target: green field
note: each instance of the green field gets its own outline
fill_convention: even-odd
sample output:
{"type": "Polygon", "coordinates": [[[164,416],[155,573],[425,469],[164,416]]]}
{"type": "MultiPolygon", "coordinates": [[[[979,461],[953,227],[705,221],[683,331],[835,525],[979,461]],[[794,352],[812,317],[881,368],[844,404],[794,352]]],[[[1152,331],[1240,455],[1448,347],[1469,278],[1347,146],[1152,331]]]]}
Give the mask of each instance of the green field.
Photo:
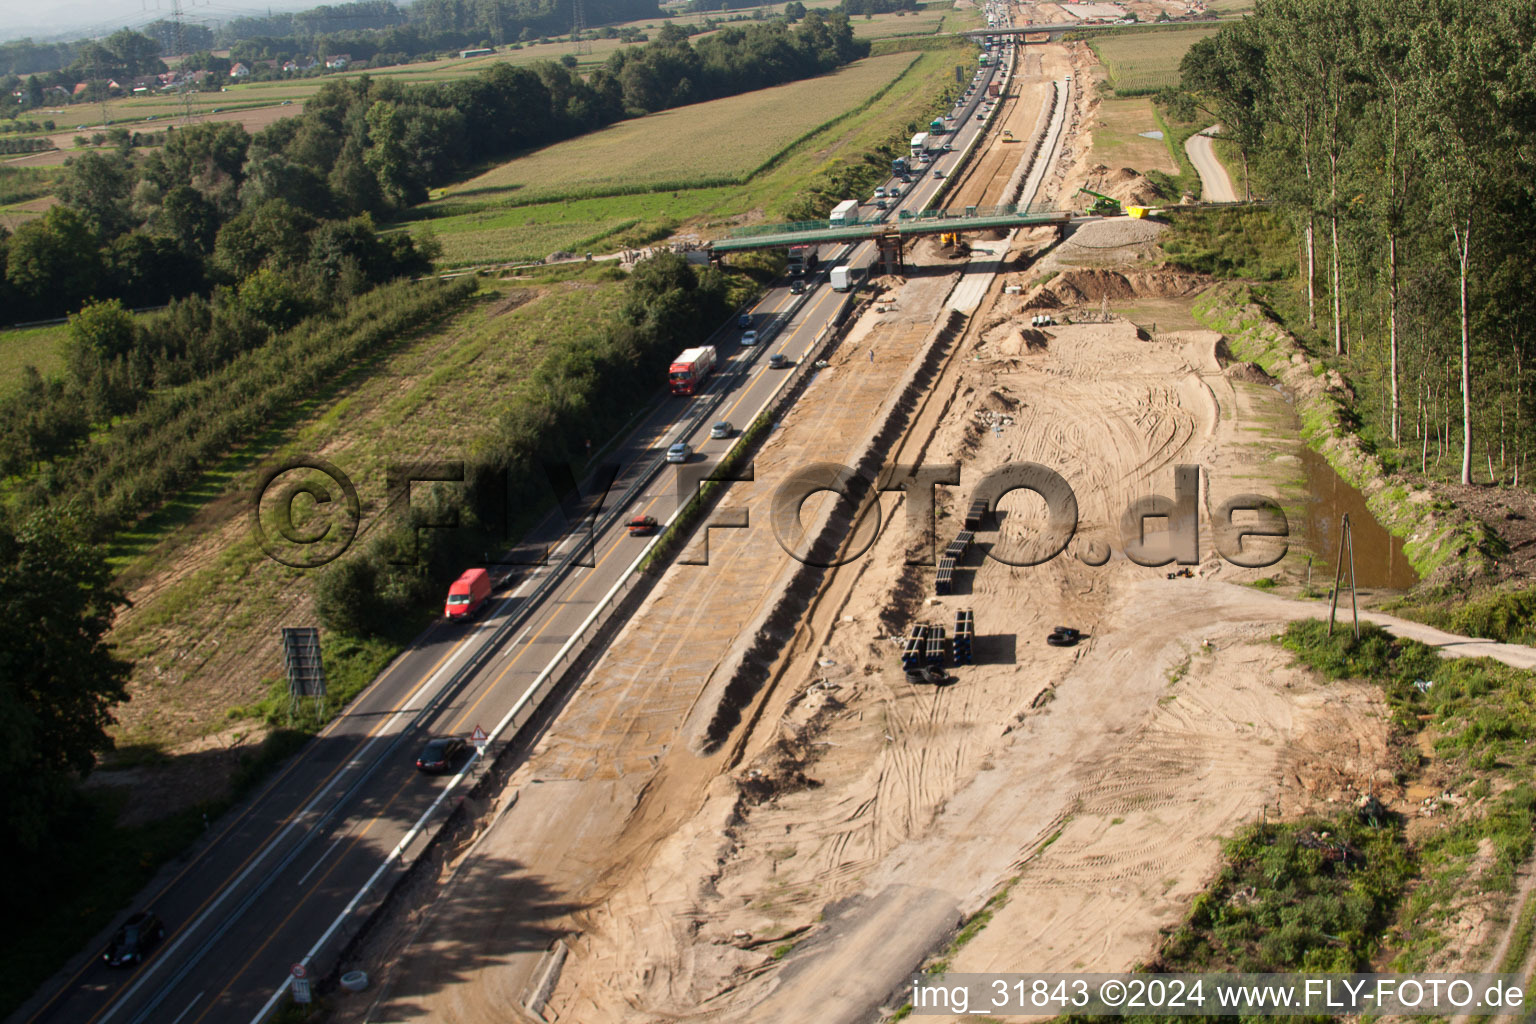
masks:
{"type": "MultiPolygon", "coordinates": [[[[520,186],[533,180],[516,165],[534,161],[542,177],[537,187],[546,189],[580,180],[582,188],[594,188],[590,139],[570,140],[495,169],[414,210],[409,226],[414,233],[431,232],[443,246],[443,262],[447,267],[536,260],[559,250],[609,252],[664,237],[679,228],[709,236],[745,213],[770,220],[815,174],[886,139],[892,131],[925,119],[940,93],[948,87],[945,72],[956,62],[954,49],[869,59],[829,77],[764,91],[777,94],[798,89],[816,98],[819,122],[799,103],[803,119],[797,129],[784,124],[779,141],[740,148],[715,165],[743,178],[740,183],[688,188],[681,183],[647,192],[528,203],[520,186]],[[745,177],[796,138],[830,120],[836,121],[778,158],[768,170],[745,177]],[[828,88],[828,82],[865,81],[861,89],[828,88]],[[870,66],[884,69],[885,84],[872,83],[870,66]],[[838,104],[826,103],[826,96],[840,96],[838,104]]],[[[717,133],[715,141],[689,143],[719,150],[718,133],[732,131],[759,92],[665,112],[604,130],[633,129],[661,119],[682,137],[709,139],[710,130],[717,133]]],[[[670,167],[653,154],[655,181],[699,171],[681,143],[656,148],[673,153],[670,167]]],[[[623,188],[644,184],[634,177],[619,180],[623,188]]]]}
{"type": "Polygon", "coordinates": [[[933,34],[945,29],[946,15],[937,5],[928,5],[919,13],[901,12],[853,18],[851,22],[855,36],[864,39],[872,39],[904,35],[933,34]]]}
{"type": "Polygon", "coordinates": [[[860,60],[833,74],[624,121],[505,163],[446,192],[450,203],[454,197],[501,198],[522,202],[619,193],[627,190],[706,186],[743,181],[798,141],[866,101],[906,71],[915,59],[909,53],[860,60]]]}
{"type": "Polygon", "coordinates": [[[14,392],[19,385],[23,366],[30,363],[45,377],[59,373],[64,366],[63,347],[68,331],[66,324],[43,327],[0,331],[0,397],[14,392]]]}
{"type": "Polygon", "coordinates": [[[658,192],[516,206],[496,202],[465,206],[437,205],[442,219],[425,221],[416,230],[431,230],[443,247],[441,265],[452,267],[537,260],[560,250],[579,252],[601,247],[603,251],[639,246],[670,227],[730,199],[739,189],[730,185],[716,188],[658,192]]]}
{"type": "Polygon", "coordinates": [[[1090,40],[1090,45],[1107,70],[1116,94],[1122,96],[1144,95],[1178,83],[1180,61],[1193,43],[1213,35],[1219,28],[1215,26],[1203,26],[1189,29],[1122,33],[1097,37],[1090,40]]]}

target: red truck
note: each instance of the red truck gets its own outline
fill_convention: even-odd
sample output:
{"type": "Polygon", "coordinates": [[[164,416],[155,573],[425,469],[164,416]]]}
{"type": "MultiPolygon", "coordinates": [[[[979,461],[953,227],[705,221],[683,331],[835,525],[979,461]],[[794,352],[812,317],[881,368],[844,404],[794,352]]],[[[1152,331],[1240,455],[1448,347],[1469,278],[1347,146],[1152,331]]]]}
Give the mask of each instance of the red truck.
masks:
{"type": "Polygon", "coordinates": [[[450,621],[462,622],[471,619],[487,601],[491,592],[491,581],[488,572],[484,568],[467,569],[450,587],[445,607],[445,617],[450,621]]]}
{"type": "Polygon", "coordinates": [[[675,358],[670,367],[669,376],[671,391],[674,395],[693,395],[701,389],[703,381],[713,369],[716,361],[716,350],[711,346],[702,346],[685,350],[675,358]]]}
{"type": "Polygon", "coordinates": [[[988,84],[988,93],[989,97],[998,97],[1000,94],[1000,83],[996,81],[993,81],[988,84]]]}

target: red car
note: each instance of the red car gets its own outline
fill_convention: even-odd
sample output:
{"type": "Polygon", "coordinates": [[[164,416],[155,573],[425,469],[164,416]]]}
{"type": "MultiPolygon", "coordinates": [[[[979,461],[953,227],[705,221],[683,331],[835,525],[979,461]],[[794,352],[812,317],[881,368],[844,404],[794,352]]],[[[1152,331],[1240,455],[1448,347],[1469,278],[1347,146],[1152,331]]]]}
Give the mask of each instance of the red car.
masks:
{"type": "Polygon", "coordinates": [[[657,520],[651,516],[647,515],[637,517],[629,521],[627,525],[628,532],[632,536],[642,536],[652,534],[658,527],[657,520]]]}

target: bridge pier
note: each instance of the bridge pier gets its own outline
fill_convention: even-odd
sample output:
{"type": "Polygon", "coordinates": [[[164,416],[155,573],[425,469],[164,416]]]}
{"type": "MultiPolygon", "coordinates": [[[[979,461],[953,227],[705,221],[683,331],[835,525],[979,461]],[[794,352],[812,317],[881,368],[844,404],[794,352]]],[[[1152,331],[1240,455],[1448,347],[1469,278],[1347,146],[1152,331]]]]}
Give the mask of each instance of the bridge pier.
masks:
{"type": "Polygon", "coordinates": [[[877,240],[879,255],[884,264],[884,274],[889,275],[895,275],[904,269],[901,241],[901,236],[895,232],[887,232],[880,235],[877,240]]]}

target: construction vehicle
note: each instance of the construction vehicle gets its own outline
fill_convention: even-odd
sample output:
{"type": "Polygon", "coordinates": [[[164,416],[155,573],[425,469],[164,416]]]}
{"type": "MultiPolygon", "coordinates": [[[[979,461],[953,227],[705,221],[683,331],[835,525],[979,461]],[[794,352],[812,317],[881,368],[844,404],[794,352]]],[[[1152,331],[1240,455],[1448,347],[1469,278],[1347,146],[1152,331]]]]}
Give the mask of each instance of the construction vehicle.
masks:
{"type": "Polygon", "coordinates": [[[1085,193],[1095,198],[1084,211],[1086,215],[1095,216],[1120,216],[1123,212],[1122,205],[1118,199],[1090,190],[1085,187],[1080,189],[1073,195],[1085,193]]]}
{"type": "Polygon", "coordinates": [[[952,258],[964,258],[970,253],[970,245],[963,240],[958,232],[943,232],[938,236],[941,250],[945,256],[952,258]]]}

